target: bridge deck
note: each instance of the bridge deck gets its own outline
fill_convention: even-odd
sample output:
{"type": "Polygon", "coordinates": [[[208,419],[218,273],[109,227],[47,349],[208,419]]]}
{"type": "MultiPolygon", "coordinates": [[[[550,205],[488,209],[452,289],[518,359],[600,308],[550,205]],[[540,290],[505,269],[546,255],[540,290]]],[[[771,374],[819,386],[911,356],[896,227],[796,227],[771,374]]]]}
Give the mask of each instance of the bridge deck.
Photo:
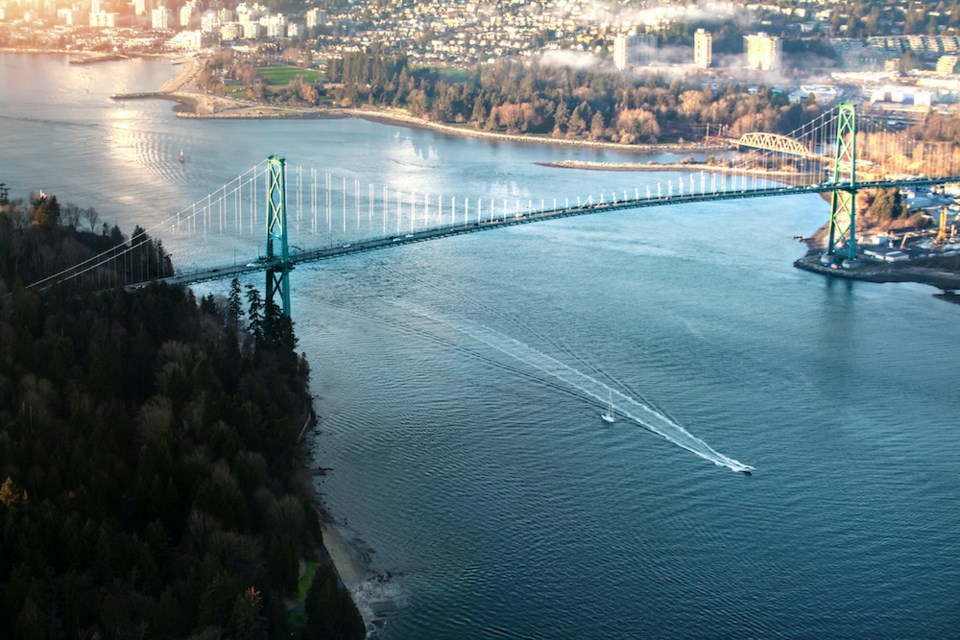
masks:
{"type": "MultiPolygon", "coordinates": [[[[399,246],[407,244],[530,223],[605,212],[693,203],[825,192],[849,189],[845,185],[823,184],[797,187],[781,187],[744,191],[728,191],[702,194],[698,193],[657,198],[646,198],[591,204],[507,215],[499,219],[483,220],[389,236],[367,239],[335,246],[303,251],[290,256],[291,265],[327,260],[353,254],[399,246]]],[[[237,276],[279,266],[279,260],[267,261],[261,257],[238,265],[223,265],[199,271],[179,274],[161,280],[171,284],[188,284],[237,276]]],[[[942,178],[925,177],[907,180],[882,180],[857,183],[856,189],[914,186],[926,186],[960,181],[960,175],[942,178]]]]}

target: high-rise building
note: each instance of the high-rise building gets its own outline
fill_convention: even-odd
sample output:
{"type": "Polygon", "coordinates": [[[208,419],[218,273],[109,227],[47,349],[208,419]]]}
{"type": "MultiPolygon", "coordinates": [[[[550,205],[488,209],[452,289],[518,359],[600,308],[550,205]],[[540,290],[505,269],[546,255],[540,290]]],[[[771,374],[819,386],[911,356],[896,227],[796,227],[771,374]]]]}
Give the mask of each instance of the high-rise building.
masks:
{"type": "Polygon", "coordinates": [[[782,62],[782,42],[779,37],[769,35],[764,32],[744,36],[747,59],[747,68],[766,71],[780,69],[782,62]]]}
{"type": "Polygon", "coordinates": [[[93,27],[110,28],[115,28],[118,14],[114,12],[97,11],[99,12],[89,14],[89,26],[93,27]]]}
{"type": "Polygon", "coordinates": [[[165,7],[159,7],[151,10],[151,27],[155,30],[168,30],[172,28],[172,12],[165,7]]]}
{"type": "Polygon", "coordinates": [[[263,35],[264,27],[258,22],[247,22],[245,23],[240,23],[243,29],[243,35],[244,39],[258,39],[263,35]]]}
{"type": "Polygon", "coordinates": [[[190,26],[196,13],[196,6],[193,1],[189,1],[181,7],[179,13],[179,22],[180,26],[186,28],[190,26]]]}
{"type": "Polygon", "coordinates": [[[220,30],[222,23],[218,12],[211,10],[207,10],[202,14],[200,19],[201,31],[208,34],[214,33],[220,30]]]}
{"type": "Polygon", "coordinates": [[[653,52],[657,46],[656,36],[651,34],[639,34],[632,32],[628,34],[619,34],[615,37],[613,59],[617,69],[622,70],[628,67],[646,64],[650,61],[653,52]]]}
{"type": "Polygon", "coordinates": [[[311,28],[316,26],[325,24],[326,20],[326,12],[318,8],[312,8],[306,12],[305,16],[306,18],[306,26],[311,28]]]}
{"type": "Polygon", "coordinates": [[[287,18],[282,14],[273,14],[262,16],[259,21],[260,25],[265,29],[267,37],[274,38],[284,37],[286,34],[287,18]]]}
{"type": "Polygon", "coordinates": [[[712,63],[712,34],[701,27],[696,32],[694,38],[694,65],[701,68],[709,68],[712,63]]]}
{"type": "Polygon", "coordinates": [[[220,31],[220,39],[223,41],[235,41],[239,39],[243,36],[243,27],[238,23],[226,23],[221,26],[220,31]]]}

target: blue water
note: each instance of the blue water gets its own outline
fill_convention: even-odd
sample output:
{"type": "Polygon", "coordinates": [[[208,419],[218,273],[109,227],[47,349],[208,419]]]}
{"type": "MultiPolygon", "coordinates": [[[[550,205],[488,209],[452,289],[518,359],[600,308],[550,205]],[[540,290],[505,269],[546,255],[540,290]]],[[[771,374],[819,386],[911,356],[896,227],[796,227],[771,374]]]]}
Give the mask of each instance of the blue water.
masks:
{"type": "MultiPolygon", "coordinates": [[[[826,219],[826,205],[815,196],[659,208],[570,219],[412,245],[296,269],[293,276],[293,311],[300,342],[312,365],[320,428],[308,444],[309,464],[333,469],[316,488],[370,573],[357,596],[384,638],[952,638],[960,634],[960,398],[960,362],[951,346],[959,308],[934,298],[929,287],[832,281],[791,267],[803,250],[789,236],[810,233],[826,219]],[[733,472],[621,415],[613,426],[601,422],[608,390],[657,412],[715,451],[757,469],[751,478],[733,472]]],[[[0,55],[0,95],[0,178],[19,195],[40,187],[132,228],[182,208],[275,151],[309,165],[406,189],[535,198],[641,187],[665,176],[552,170],[532,162],[562,159],[617,160],[616,154],[463,140],[353,120],[294,122],[177,121],[168,102],[110,102],[110,92],[155,88],[176,70],[160,60],[69,68],[62,59],[0,55]]],[[[187,238],[163,239],[177,254],[205,251],[227,261],[235,245],[187,238]]]]}

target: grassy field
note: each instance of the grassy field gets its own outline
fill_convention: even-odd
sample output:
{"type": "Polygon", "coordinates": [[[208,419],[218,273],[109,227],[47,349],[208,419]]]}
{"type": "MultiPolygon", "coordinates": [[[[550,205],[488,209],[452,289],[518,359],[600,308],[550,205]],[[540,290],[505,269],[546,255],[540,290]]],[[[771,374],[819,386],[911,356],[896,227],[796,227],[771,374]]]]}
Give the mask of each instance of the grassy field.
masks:
{"type": "Polygon", "coordinates": [[[415,66],[414,69],[426,69],[436,73],[449,82],[462,82],[466,80],[468,76],[468,72],[465,70],[452,67],[427,65],[423,66],[415,66]]]}
{"type": "Polygon", "coordinates": [[[323,74],[316,70],[284,65],[271,65],[257,68],[257,72],[266,82],[272,90],[286,86],[291,80],[297,76],[302,76],[305,82],[312,83],[323,79],[323,74]]]}
{"type": "Polygon", "coordinates": [[[297,602],[304,602],[308,591],[313,581],[317,571],[319,563],[315,561],[306,561],[306,570],[303,576],[299,579],[298,584],[297,602]]]}
{"type": "Polygon", "coordinates": [[[307,593],[313,581],[317,571],[319,563],[315,561],[307,561],[305,574],[300,579],[298,583],[298,590],[295,602],[297,606],[294,611],[290,620],[292,629],[294,630],[296,635],[302,635],[307,623],[305,612],[302,607],[297,608],[305,602],[307,593]]]}
{"type": "Polygon", "coordinates": [[[246,87],[239,85],[230,85],[224,87],[223,95],[227,97],[234,98],[246,98],[246,87]]]}

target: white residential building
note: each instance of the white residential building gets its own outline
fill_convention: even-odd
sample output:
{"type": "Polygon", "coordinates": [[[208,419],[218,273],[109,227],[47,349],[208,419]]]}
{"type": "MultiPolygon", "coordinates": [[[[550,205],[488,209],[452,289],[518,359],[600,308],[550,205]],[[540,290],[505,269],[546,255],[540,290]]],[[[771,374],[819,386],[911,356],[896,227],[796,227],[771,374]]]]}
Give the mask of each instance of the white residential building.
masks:
{"type": "Polygon", "coordinates": [[[712,34],[704,29],[700,28],[696,32],[694,36],[694,65],[700,68],[709,68],[712,63],[712,34]]]}
{"type": "Polygon", "coordinates": [[[266,13],[266,8],[258,3],[250,4],[244,2],[237,5],[236,10],[238,21],[242,23],[253,22],[257,22],[261,16],[266,13]]]}
{"type": "Polygon", "coordinates": [[[220,27],[220,39],[223,41],[235,41],[241,39],[244,34],[243,26],[235,22],[224,24],[220,27]]]}
{"type": "Polygon", "coordinates": [[[201,31],[205,33],[215,33],[219,31],[222,23],[218,14],[212,10],[208,10],[201,15],[200,21],[201,31]]]}
{"type": "Polygon", "coordinates": [[[243,35],[244,39],[259,39],[264,31],[264,29],[259,22],[247,22],[245,23],[240,23],[243,29],[243,35]]]}
{"type": "Polygon", "coordinates": [[[283,37],[286,33],[287,19],[283,14],[263,15],[259,21],[260,25],[264,27],[267,37],[274,38],[283,37]]]}
{"type": "Polygon", "coordinates": [[[118,14],[114,12],[99,11],[95,13],[91,12],[89,18],[89,26],[93,27],[108,28],[115,28],[118,14]]]}
{"type": "Polygon", "coordinates": [[[192,2],[188,2],[181,7],[179,13],[179,22],[180,26],[185,28],[190,26],[193,19],[196,13],[196,5],[192,2]]]}
{"type": "Polygon", "coordinates": [[[326,12],[318,8],[312,8],[305,13],[306,26],[310,28],[321,25],[326,24],[326,12]]]}
{"type": "Polygon", "coordinates": [[[151,10],[151,27],[155,30],[168,30],[172,28],[172,14],[170,10],[165,7],[159,7],[151,10]]]}
{"type": "Polygon", "coordinates": [[[782,64],[782,42],[779,37],[769,35],[764,32],[744,36],[747,59],[747,68],[764,71],[779,70],[782,64]]]}
{"type": "Polygon", "coordinates": [[[656,35],[648,34],[639,34],[632,32],[628,34],[619,34],[615,37],[613,57],[616,69],[623,70],[629,67],[641,65],[649,62],[657,45],[656,35]]]}

